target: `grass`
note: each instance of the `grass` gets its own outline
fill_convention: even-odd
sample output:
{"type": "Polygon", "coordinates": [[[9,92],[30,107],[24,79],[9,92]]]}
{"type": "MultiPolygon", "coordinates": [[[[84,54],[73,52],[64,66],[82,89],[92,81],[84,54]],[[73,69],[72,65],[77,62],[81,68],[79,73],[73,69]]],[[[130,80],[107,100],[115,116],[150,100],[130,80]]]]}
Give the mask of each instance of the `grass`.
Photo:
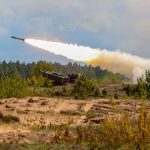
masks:
{"type": "Polygon", "coordinates": [[[45,130],[44,131],[44,133],[53,133],[53,135],[50,140],[52,142],[45,144],[47,143],[39,144],[34,144],[32,145],[24,143],[25,144],[14,144],[8,145],[10,144],[4,145],[5,144],[0,145],[0,150],[7,149],[16,149],[27,150],[25,149],[34,150],[38,149],[45,150],[49,150],[47,149],[56,150],[70,150],[74,149],[83,150],[96,150],[100,149],[105,150],[105,149],[110,150],[116,150],[114,149],[121,150],[146,150],[150,149],[150,115],[147,111],[145,105],[143,104],[140,109],[140,113],[137,119],[133,120],[128,114],[124,114],[120,120],[116,117],[108,118],[110,117],[105,117],[105,119],[103,123],[95,126],[95,125],[80,126],[74,127],[71,126],[72,122],[69,122],[65,124],[56,125],[51,123],[48,125],[46,125],[42,117],[39,121],[38,129],[37,132],[45,130]]]}
{"type": "MultiPolygon", "coordinates": [[[[46,130],[46,132],[50,132],[54,133],[54,135],[51,140],[52,145],[51,143],[49,146],[54,146],[50,148],[54,150],[56,145],[60,146],[58,149],[63,145],[65,148],[63,149],[70,149],[73,147],[72,146],[77,148],[78,149],[107,149],[109,150],[114,149],[123,150],[127,149],[138,150],[144,150],[150,149],[150,115],[146,108],[145,104],[141,104],[140,112],[138,118],[134,120],[126,113],[119,119],[115,116],[110,118],[111,117],[106,116],[103,123],[102,123],[98,125],[90,125],[73,127],[71,126],[72,122],[67,122],[69,123],[57,125],[53,124],[46,125],[43,121],[42,118],[39,122],[38,129],[38,131],[47,129],[46,130]],[[78,148],[76,147],[78,144],[78,148]]],[[[91,116],[91,113],[89,117],[93,117],[93,113],[91,116]]]]}

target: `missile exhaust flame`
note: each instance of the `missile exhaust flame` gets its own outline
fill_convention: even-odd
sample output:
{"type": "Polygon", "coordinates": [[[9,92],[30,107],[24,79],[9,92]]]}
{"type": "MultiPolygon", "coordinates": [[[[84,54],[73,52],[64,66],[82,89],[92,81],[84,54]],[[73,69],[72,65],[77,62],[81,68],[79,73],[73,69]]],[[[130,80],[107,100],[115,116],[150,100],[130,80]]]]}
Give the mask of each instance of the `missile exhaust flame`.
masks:
{"type": "Polygon", "coordinates": [[[81,61],[85,63],[89,64],[93,66],[99,66],[104,69],[107,69],[115,73],[119,73],[127,75],[129,77],[134,79],[135,80],[134,78],[140,76],[141,74],[142,71],[143,73],[146,69],[150,69],[150,59],[146,59],[135,55],[131,55],[131,54],[119,51],[120,50],[114,51],[110,51],[103,49],[95,49],[88,47],[80,46],[71,44],[67,44],[59,42],[46,41],[33,39],[25,39],[24,41],[29,44],[33,46],[37,47],[41,49],[46,50],[53,53],[58,55],[62,55],[69,58],[70,59],[72,59],[76,61],[81,61]]]}

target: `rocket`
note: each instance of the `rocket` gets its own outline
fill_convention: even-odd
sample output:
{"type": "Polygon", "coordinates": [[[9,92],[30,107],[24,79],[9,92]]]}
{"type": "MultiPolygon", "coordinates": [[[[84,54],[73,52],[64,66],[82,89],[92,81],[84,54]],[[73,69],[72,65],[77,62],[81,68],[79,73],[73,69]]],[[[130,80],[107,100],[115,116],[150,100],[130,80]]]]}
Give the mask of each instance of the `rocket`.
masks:
{"type": "Polygon", "coordinates": [[[24,38],[20,38],[13,36],[11,36],[11,38],[23,41],[26,40],[24,38]]]}

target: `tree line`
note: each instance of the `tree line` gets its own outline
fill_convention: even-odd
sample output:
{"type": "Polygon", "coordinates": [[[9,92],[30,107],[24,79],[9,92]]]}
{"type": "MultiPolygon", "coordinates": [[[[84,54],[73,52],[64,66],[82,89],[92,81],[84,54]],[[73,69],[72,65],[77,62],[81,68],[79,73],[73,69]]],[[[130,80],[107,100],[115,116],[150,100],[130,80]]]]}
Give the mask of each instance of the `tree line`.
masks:
{"type": "Polygon", "coordinates": [[[51,71],[60,72],[58,73],[66,74],[75,73],[80,75],[80,74],[85,76],[89,79],[97,79],[104,78],[106,81],[106,76],[115,76],[118,78],[122,78],[124,77],[118,74],[114,74],[106,70],[101,69],[99,66],[95,67],[93,67],[89,65],[82,65],[75,63],[69,63],[64,65],[59,63],[54,63],[43,61],[34,62],[30,63],[26,63],[18,61],[14,62],[10,61],[10,62],[3,61],[1,62],[0,63],[0,78],[4,77],[5,76],[11,77],[14,76],[19,77],[25,79],[32,77],[34,75],[38,76],[41,74],[40,70],[51,71]]]}
{"type": "Polygon", "coordinates": [[[11,62],[2,61],[4,62],[0,62],[0,98],[20,97],[29,96],[54,96],[52,95],[61,96],[73,96],[78,99],[80,98],[84,99],[90,96],[103,96],[107,94],[103,94],[101,90],[96,87],[96,84],[100,82],[103,83],[109,82],[112,83],[121,83],[124,79],[123,75],[118,74],[114,74],[106,70],[104,70],[99,67],[94,67],[86,65],[82,65],[75,63],[70,63],[63,65],[63,64],[47,62],[45,61],[41,61],[29,63],[23,63],[18,61],[14,62],[10,61],[11,62]],[[69,90],[65,87],[59,89],[59,88],[53,86],[53,81],[49,80],[48,78],[44,78],[42,75],[41,70],[44,71],[52,71],[61,73],[65,75],[66,74],[70,74],[75,73],[79,75],[80,77],[74,85],[70,86],[69,90]]]}

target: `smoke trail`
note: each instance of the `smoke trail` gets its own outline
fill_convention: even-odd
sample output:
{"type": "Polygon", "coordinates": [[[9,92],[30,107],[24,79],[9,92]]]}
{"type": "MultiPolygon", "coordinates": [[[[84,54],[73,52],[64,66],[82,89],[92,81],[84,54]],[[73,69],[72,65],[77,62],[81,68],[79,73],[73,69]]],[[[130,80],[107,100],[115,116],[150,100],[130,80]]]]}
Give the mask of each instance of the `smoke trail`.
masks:
{"type": "Polygon", "coordinates": [[[47,41],[32,39],[25,39],[25,42],[31,45],[42,49],[47,51],[52,52],[58,55],[62,55],[74,60],[78,61],[82,61],[93,66],[99,66],[104,69],[107,69],[115,73],[119,73],[127,75],[128,77],[135,78],[135,76],[137,77],[142,74],[140,73],[147,69],[150,69],[150,59],[146,59],[135,55],[132,55],[128,53],[117,51],[110,51],[103,49],[104,50],[99,49],[95,49],[88,47],[81,46],[70,44],[66,44],[64,43],[47,41]],[[136,70],[141,70],[139,71],[136,70]]]}
{"type": "Polygon", "coordinates": [[[93,66],[100,65],[103,69],[107,69],[110,70],[115,73],[120,73],[124,74],[133,79],[133,81],[136,81],[137,77],[141,76],[145,71],[146,69],[150,69],[150,59],[146,59],[135,55],[132,55],[128,53],[117,51],[109,52],[111,51],[104,50],[100,50],[99,53],[98,57],[87,62],[90,64],[95,65],[93,66]]]}
{"type": "Polygon", "coordinates": [[[90,60],[94,58],[98,55],[98,50],[93,49],[89,47],[85,47],[71,44],[66,44],[58,42],[45,41],[41,40],[29,39],[25,39],[25,42],[32,45],[33,46],[49,51],[54,53],[58,55],[62,55],[74,60],[79,61],[86,61],[90,60]]]}

